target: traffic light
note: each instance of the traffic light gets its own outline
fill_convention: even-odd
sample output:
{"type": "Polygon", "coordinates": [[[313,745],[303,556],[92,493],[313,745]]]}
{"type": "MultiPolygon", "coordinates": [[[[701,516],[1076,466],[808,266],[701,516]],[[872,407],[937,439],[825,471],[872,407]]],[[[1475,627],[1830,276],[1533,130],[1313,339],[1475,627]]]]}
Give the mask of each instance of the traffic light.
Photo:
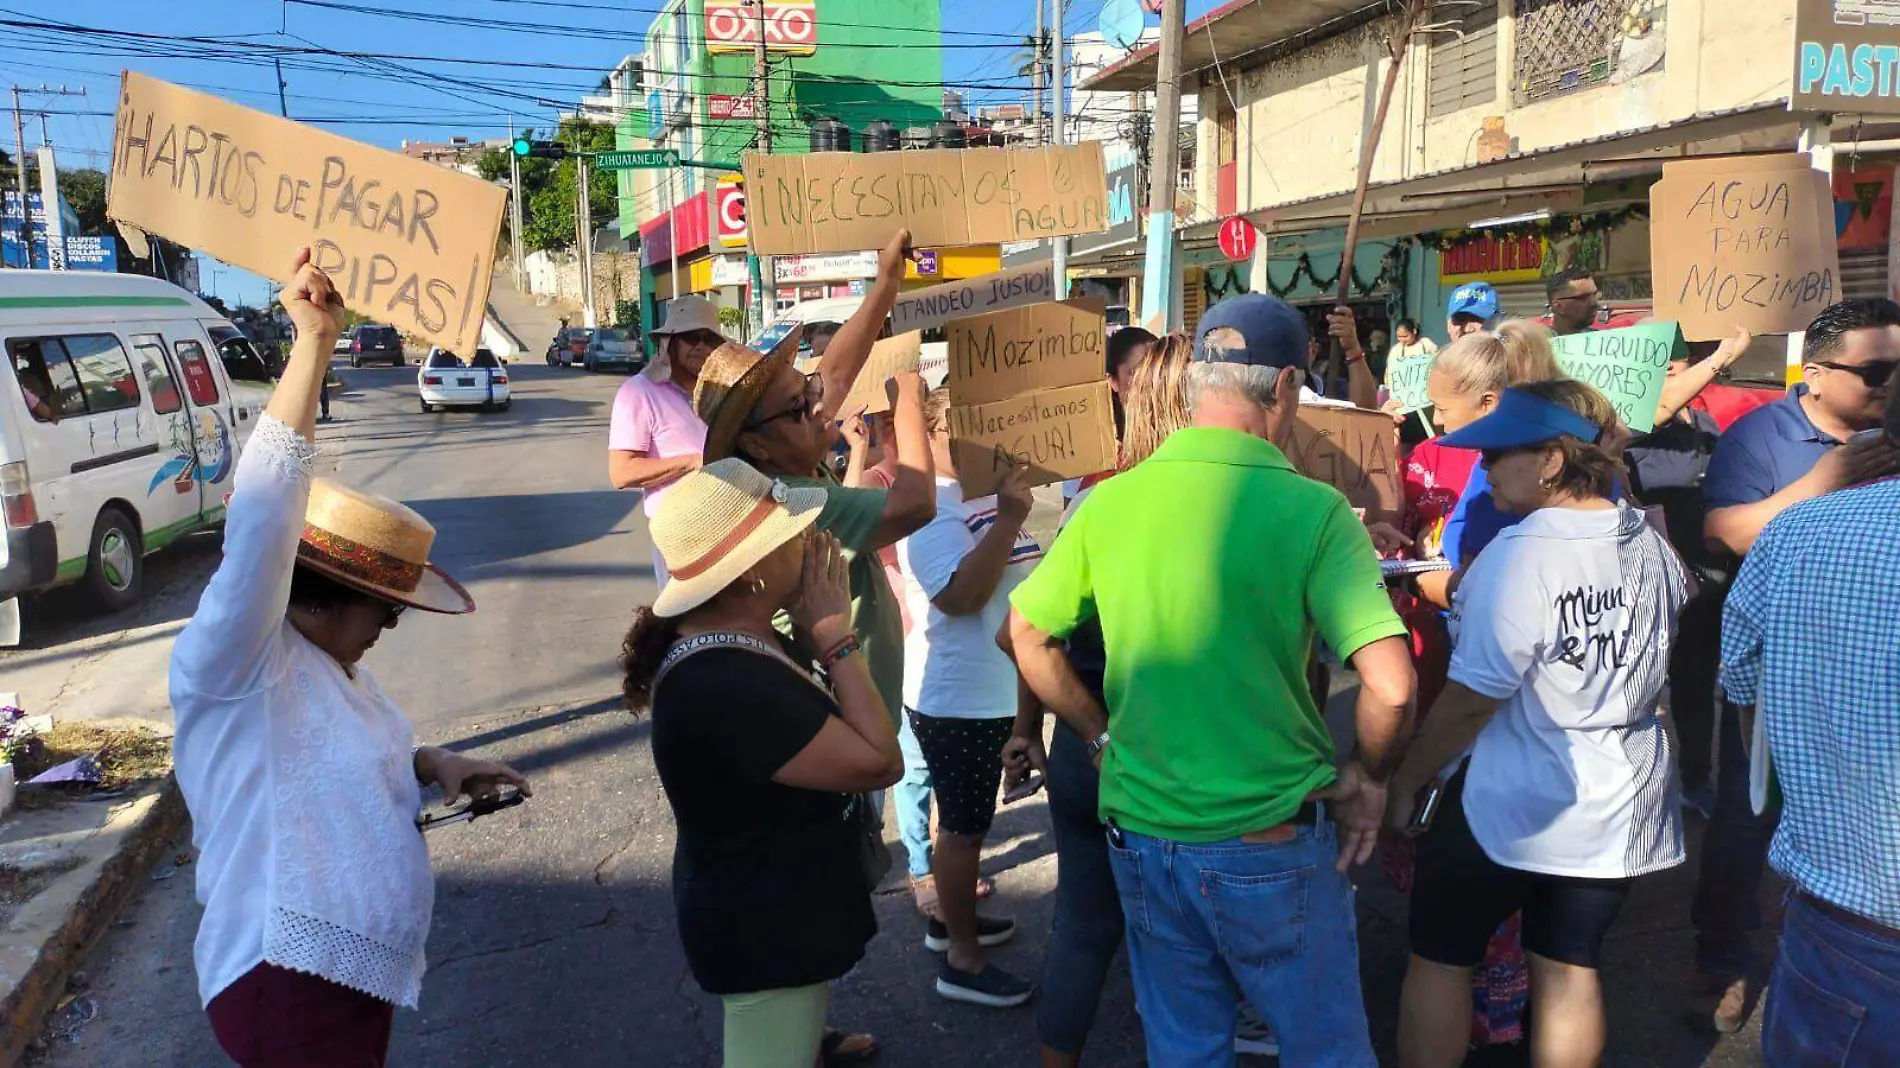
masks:
{"type": "Polygon", "coordinates": [[[519,157],[526,158],[565,159],[568,153],[567,145],[557,142],[533,140],[523,137],[514,139],[512,145],[513,154],[519,157]]]}

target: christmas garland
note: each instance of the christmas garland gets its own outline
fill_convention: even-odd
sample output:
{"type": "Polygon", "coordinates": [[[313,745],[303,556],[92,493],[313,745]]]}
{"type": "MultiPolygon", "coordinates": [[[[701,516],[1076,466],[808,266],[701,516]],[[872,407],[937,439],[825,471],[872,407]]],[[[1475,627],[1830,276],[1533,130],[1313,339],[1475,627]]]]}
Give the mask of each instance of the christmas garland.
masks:
{"type": "Polygon", "coordinates": [[[1495,240],[1506,240],[1524,237],[1560,239],[1610,231],[1633,221],[1650,217],[1648,204],[1638,203],[1619,208],[1578,215],[1565,215],[1496,227],[1488,227],[1483,230],[1449,230],[1417,235],[1416,240],[1425,247],[1439,252],[1479,237],[1495,240]]]}
{"type": "MultiPolygon", "coordinates": [[[[1351,273],[1351,287],[1359,297],[1370,297],[1381,285],[1402,291],[1409,255],[1409,245],[1402,241],[1389,245],[1382,257],[1379,272],[1369,281],[1362,279],[1355,265],[1351,273]]],[[[1302,277],[1322,295],[1333,294],[1339,280],[1339,270],[1335,269],[1330,278],[1322,278],[1316,271],[1311,253],[1303,252],[1296,257],[1293,273],[1283,286],[1273,279],[1270,258],[1265,277],[1268,289],[1276,297],[1286,299],[1301,286],[1302,277]]],[[[1204,275],[1203,286],[1211,304],[1237,294],[1251,291],[1237,264],[1223,268],[1209,268],[1204,275]]]]}

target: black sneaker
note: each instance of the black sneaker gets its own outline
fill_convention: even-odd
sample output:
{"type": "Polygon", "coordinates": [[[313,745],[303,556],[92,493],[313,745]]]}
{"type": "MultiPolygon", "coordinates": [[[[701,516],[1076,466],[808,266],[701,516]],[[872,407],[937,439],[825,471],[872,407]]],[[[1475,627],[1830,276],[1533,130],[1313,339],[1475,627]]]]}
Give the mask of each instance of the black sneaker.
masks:
{"type": "MultiPolygon", "coordinates": [[[[1009,941],[1017,931],[1014,919],[999,919],[978,916],[978,944],[985,947],[997,946],[1009,941]]],[[[947,953],[951,944],[947,927],[939,919],[929,918],[925,943],[927,950],[939,953],[947,953]]]]}
{"type": "Polygon", "coordinates": [[[1004,1008],[1018,1006],[1030,1000],[1036,989],[1033,983],[1007,972],[992,964],[986,966],[981,973],[973,974],[952,967],[946,960],[941,967],[936,983],[937,991],[942,998],[989,1007],[1004,1008]]]}

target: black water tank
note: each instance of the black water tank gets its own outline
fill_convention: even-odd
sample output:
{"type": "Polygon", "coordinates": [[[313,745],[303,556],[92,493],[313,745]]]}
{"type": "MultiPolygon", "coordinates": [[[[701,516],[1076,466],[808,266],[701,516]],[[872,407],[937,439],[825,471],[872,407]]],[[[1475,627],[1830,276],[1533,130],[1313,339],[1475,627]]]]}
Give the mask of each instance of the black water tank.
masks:
{"type": "Polygon", "coordinates": [[[964,127],[952,122],[942,121],[933,125],[930,141],[930,148],[965,148],[967,143],[964,127]]]}
{"type": "Polygon", "coordinates": [[[826,152],[851,151],[852,134],[848,127],[835,117],[826,117],[818,120],[811,126],[809,143],[811,152],[826,152]]]}
{"type": "Polygon", "coordinates": [[[862,134],[864,152],[871,152],[897,151],[901,148],[902,136],[898,128],[887,120],[877,120],[867,125],[862,134]]]}

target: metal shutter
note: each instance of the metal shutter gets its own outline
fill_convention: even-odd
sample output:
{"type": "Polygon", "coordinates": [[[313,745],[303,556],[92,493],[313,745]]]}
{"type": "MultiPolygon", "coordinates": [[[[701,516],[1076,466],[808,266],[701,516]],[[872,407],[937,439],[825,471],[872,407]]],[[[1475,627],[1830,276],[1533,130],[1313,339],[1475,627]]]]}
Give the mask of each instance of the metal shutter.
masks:
{"type": "Polygon", "coordinates": [[[1548,294],[1542,281],[1495,285],[1495,289],[1499,297],[1500,311],[1498,323],[1515,319],[1538,319],[1549,311],[1548,294]]]}
{"type": "Polygon", "coordinates": [[[1463,19],[1463,37],[1446,31],[1436,36],[1429,49],[1428,118],[1434,118],[1493,101],[1496,96],[1498,38],[1497,34],[1498,0],[1485,1],[1463,19]]]}
{"type": "Polygon", "coordinates": [[[1841,270],[1840,290],[1842,298],[1890,298],[1888,273],[1889,265],[1888,248],[1883,245],[1874,248],[1844,249],[1839,253],[1841,270]]]}

